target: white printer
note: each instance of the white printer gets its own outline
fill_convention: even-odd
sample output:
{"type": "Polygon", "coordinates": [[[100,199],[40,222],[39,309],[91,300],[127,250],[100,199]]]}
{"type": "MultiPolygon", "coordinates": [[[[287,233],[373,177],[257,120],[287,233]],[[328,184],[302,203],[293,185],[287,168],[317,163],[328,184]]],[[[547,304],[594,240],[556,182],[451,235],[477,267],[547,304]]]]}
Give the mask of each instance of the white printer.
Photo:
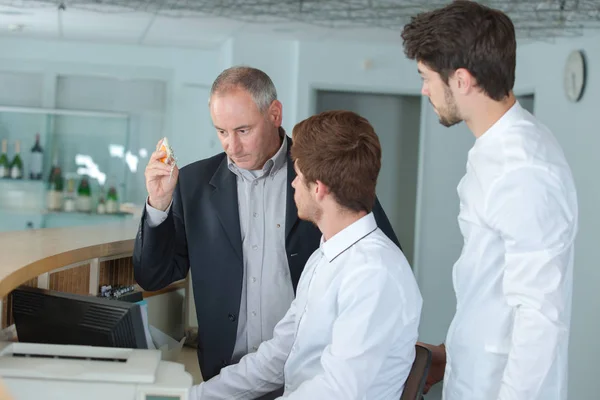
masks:
{"type": "Polygon", "coordinates": [[[188,400],[188,392],[192,384],[192,376],[184,370],[183,364],[161,360],[161,350],[145,350],[85,346],[0,342],[0,376],[15,400],[82,400],[188,400]]]}

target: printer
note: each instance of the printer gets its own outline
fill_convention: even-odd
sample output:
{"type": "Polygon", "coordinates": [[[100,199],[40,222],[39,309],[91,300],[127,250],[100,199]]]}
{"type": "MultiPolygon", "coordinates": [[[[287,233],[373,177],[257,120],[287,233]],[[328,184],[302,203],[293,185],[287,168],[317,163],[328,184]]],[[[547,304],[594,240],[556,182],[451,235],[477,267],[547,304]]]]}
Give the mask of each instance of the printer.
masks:
{"type": "Polygon", "coordinates": [[[39,399],[48,400],[177,400],[189,400],[188,392],[192,384],[192,378],[182,364],[161,360],[161,350],[155,350],[71,345],[61,345],[11,342],[0,342],[0,376],[12,396],[17,400],[39,399]]]}

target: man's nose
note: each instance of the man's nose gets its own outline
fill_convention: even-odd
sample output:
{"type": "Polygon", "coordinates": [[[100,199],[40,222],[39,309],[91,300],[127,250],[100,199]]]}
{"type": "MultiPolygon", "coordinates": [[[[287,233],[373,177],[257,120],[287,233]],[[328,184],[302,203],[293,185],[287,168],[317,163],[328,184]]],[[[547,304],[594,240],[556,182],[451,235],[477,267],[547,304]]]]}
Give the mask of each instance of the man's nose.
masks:
{"type": "Polygon", "coordinates": [[[239,138],[237,134],[233,133],[230,137],[229,147],[231,153],[236,154],[241,150],[241,143],[239,138]]]}

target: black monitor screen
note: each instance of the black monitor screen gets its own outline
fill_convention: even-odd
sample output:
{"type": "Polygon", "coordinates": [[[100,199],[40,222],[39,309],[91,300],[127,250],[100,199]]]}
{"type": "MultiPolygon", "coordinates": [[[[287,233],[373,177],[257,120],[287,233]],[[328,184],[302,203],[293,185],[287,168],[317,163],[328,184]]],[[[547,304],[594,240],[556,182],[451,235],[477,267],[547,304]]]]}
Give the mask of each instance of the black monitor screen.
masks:
{"type": "Polygon", "coordinates": [[[138,304],[90,296],[80,295],[29,287],[19,287],[12,292],[12,310],[17,332],[18,340],[22,342],[54,344],[83,345],[142,349],[148,348],[140,306],[138,304]]]}

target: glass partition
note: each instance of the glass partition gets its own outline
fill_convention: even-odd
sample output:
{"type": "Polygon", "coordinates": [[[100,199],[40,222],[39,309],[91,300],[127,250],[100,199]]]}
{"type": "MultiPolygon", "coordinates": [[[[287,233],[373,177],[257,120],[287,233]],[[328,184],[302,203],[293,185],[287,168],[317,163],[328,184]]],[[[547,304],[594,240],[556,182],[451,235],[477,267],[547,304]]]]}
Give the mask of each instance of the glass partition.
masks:
{"type": "Polygon", "coordinates": [[[8,231],[37,228],[98,224],[131,217],[131,213],[123,209],[122,204],[126,203],[128,174],[136,171],[137,158],[128,152],[130,137],[130,118],[128,114],[91,111],[10,107],[0,107],[0,137],[3,147],[0,151],[0,231],[8,231]]]}

